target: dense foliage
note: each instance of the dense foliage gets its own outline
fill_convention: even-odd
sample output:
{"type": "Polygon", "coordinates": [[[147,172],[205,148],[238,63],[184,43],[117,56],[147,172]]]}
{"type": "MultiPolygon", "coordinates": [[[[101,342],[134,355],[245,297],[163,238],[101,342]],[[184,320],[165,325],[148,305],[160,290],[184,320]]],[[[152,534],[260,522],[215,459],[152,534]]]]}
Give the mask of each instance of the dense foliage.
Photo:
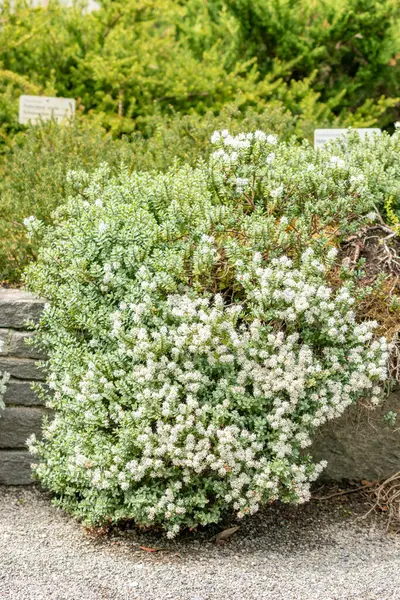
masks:
{"type": "Polygon", "coordinates": [[[228,510],[241,517],[255,512],[264,503],[278,498],[299,503],[309,498],[309,487],[322,468],[305,451],[317,426],[341,414],[349,404],[366,395],[378,403],[386,373],[387,342],[374,334],[376,322],[356,322],[355,303],[370,291],[358,286],[346,268],[332,286],[328,281],[335,262],[337,239],[375,218],[376,190],[357,159],[344,160],[330,148],[316,152],[307,144],[279,143],[275,135],[258,132],[233,136],[226,130],[212,134],[214,149],[209,160],[195,167],[175,165],[164,174],[119,172],[114,178],[106,165],[92,175],[81,171],[69,174],[72,198],[56,212],[54,225],[46,227],[34,217],[26,222],[31,234],[44,236],[38,262],[30,267],[27,278],[30,289],[49,300],[39,327],[41,344],[49,353],[49,386],[53,393],[47,404],[56,411],[54,420],[45,426],[43,441],[30,440],[39,461],[35,475],[56,494],[58,503],[92,525],[132,519],[138,524],[161,526],[172,536],[183,528],[219,521],[228,510]]]}
{"type": "Polygon", "coordinates": [[[28,9],[26,1],[3,2],[0,8],[0,135],[5,142],[17,129],[17,101],[20,93],[52,95],[77,98],[79,111],[86,115],[97,115],[105,126],[116,134],[138,130],[144,132],[157,120],[173,111],[202,114],[210,110],[217,114],[228,103],[235,103],[242,108],[252,107],[259,112],[267,110],[270,102],[279,102],[295,116],[307,119],[318,115],[321,126],[336,122],[346,125],[387,125],[397,117],[389,108],[396,105],[399,93],[399,5],[393,0],[314,0],[269,0],[128,0],[102,0],[100,10],[89,12],[82,10],[85,1],[77,1],[72,9],[52,0],[47,8],[28,9]]]}
{"type": "Polygon", "coordinates": [[[23,220],[33,214],[45,222],[49,222],[53,211],[69,193],[67,174],[69,170],[84,169],[88,171],[96,169],[101,162],[106,162],[114,173],[123,164],[130,170],[167,170],[176,160],[194,165],[209,153],[209,140],[213,131],[220,126],[229,126],[234,133],[242,126],[251,131],[260,128],[271,129],[285,139],[296,131],[297,124],[295,119],[279,107],[271,105],[268,112],[259,114],[249,109],[245,114],[233,107],[226,107],[218,116],[208,113],[201,117],[197,115],[175,116],[155,122],[152,135],[146,139],[140,132],[116,141],[98,125],[79,118],[67,125],[59,125],[55,122],[45,123],[31,128],[15,137],[12,144],[7,149],[0,164],[0,274],[0,280],[18,284],[23,268],[36,257],[37,243],[27,238],[23,220]]]}
{"type": "MultiPolygon", "coordinates": [[[[100,127],[79,118],[73,125],[65,126],[49,123],[32,128],[25,134],[20,134],[5,155],[0,180],[0,280],[18,284],[24,267],[35,258],[40,238],[28,239],[23,221],[32,215],[45,223],[51,222],[53,210],[70,194],[71,188],[66,177],[69,171],[83,168],[88,172],[93,171],[103,161],[110,166],[111,173],[115,174],[123,163],[130,173],[135,170],[152,171],[165,171],[177,161],[194,166],[210,155],[209,137],[216,127],[228,124],[231,132],[236,134],[242,127],[248,130],[264,129],[274,131],[282,139],[290,140],[292,131],[296,129],[296,122],[289,113],[282,113],[278,107],[262,115],[250,110],[245,113],[228,106],[217,118],[209,112],[203,117],[196,115],[182,117],[177,116],[166,122],[161,120],[151,138],[146,139],[140,133],[116,141],[100,127]]],[[[386,134],[362,141],[355,135],[346,143],[336,142],[330,151],[360,172],[365,181],[359,182],[363,197],[368,196],[370,208],[391,225],[398,224],[400,217],[400,137],[397,131],[392,137],[386,134]]],[[[322,165],[319,153],[308,147],[309,160],[322,165]]],[[[300,151],[293,150],[295,158],[300,151]]]]}
{"type": "Polygon", "coordinates": [[[76,123],[67,127],[59,127],[54,122],[30,129],[25,135],[17,136],[4,158],[0,171],[0,281],[19,282],[22,270],[26,263],[35,258],[36,248],[27,237],[23,220],[33,214],[47,222],[52,212],[65,197],[68,192],[66,177],[68,170],[85,168],[89,170],[95,168],[104,160],[115,167],[128,158],[122,143],[118,144],[98,128],[90,127],[80,123],[76,123]]]}
{"type": "MultiPolygon", "coordinates": [[[[27,133],[18,135],[5,155],[0,180],[0,280],[18,284],[24,267],[36,257],[39,238],[28,239],[23,220],[32,215],[45,223],[51,222],[52,211],[63,202],[71,190],[67,177],[68,171],[84,168],[88,172],[93,171],[102,162],[106,162],[114,175],[123,163],[130,173],[135,170],[154,171],[165,171],[177,161],[194,166],[202,159],[207,159],[210,153],[209,137],[216,127],[228,124],[231,131],[236,134],[242,127],[248,130],[264,129],[274,131],[280,138],[290,140],[297,123],[289,113],[284,113],[277,107],[268,113],[258,114],[252,111],[242,112],[232,107],[228,107],[217,117],[209,113],[203,117],[196,115],[181,117],[177,116],[168,121],[161,121],[151,137],[146,139],[140,133],[116,141],[100,127],[80,119],[67,126],[48,123],[29,129],[27,133]]],[[[360,142],[356,135],[347,143],[335,142],[332,152],[350,164],[361,168],[370,199],[374,196],[375,210],[391,225],[396,224],[400,218],[400,195],[399,184],[400,162],[400,139],[397,132],[394,136],[385,135],[360,142]]],[[[309,147],[307,151],[311,155],[315,152],[309,147]]]]}

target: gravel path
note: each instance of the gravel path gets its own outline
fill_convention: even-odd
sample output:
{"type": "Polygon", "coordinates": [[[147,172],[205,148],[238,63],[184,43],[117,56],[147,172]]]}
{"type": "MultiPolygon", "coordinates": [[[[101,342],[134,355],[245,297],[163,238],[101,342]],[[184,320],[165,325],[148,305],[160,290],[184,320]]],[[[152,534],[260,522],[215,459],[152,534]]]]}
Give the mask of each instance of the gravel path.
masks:
{"type": "Polygon", "coordinates": [[[155,535],[126,530],[100,537],[88,534],[80,525],[51,505],[46,495],[33,488],[0,488],[0,600],[321,600],[387,600],[400,598],[400,535],[386,534],[384,521],[377,516],[356,520],[368,507],[354,494],[327,502],[313,502],[301,507],[273,506],[242,525],[241,529],[224,545],[217,545],[210,530],[172,542],[155,535]],[[140,545],[164,549],[154,554],[141,549],[140,545]]]}

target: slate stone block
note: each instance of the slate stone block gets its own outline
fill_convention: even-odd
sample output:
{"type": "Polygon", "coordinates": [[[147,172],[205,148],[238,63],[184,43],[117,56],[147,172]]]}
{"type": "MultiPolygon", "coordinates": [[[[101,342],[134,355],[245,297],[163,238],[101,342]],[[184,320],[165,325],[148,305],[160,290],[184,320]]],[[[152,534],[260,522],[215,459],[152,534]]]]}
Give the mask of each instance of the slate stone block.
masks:
{"type": "Polygon", "coordinates": [[[27,451],[20,450],[14,451],[0,450],[0,484],[7,485],[26,485],[32,483],[31,474],[31,465],[34,461],[34,457],[27,451]]]}
{"type": "Polygon", "coordinates": [[[44,300],[38,299],[30,293],[17,289],[8,289],[0,288],[0,328],[5,328],[24,329],[26,320],[38,321],[44,306],[44,300]]]}
{"type": "Polygon", "coordinates": [[[26,344],[26,340],[30,340],[35,336],[34,332],[20,331],[12,331],[11,329],[9,337],[8,350],[8,354],[11,356],[23,358],[30,358],[40,360],[44,358],[44,354],[42,353],[34,347],[26,344]]]}
{"type": "MultiPolygon", "coordinates": [[[[25,381],[19,381],[11,379],[7,384],[6,392],[3,399],[6,404],[11,405],[34,406],[39,406],[43,405],[43,401],[38,396],[31,388],[31,382],[25,381]]],[[[1,419],[1,412],[0,417],[1,419]]]]}
{"type": "Polygon", "coordinates": [[[41,369],[36,364],[35,360],[27,358],[22,358],[6,357],[0,356],[0,372],[8,372],[13,378],[24,380],[37,380],[39,381],[44,380],[45,375],[41,369]]]}
{"type": "Polygon", "coordinates": [[[400,470],[400,427],[389,427],[384,421],[384,415],[389,411],[398,412],[400,421],[400,391],[394,391],[377,409],[369,410],[360,406],[352,406],[338,419],[328,423],[320,429],[309,453],[317,460],[328,460],[328,466],[321,476],[321,480],[348,481],[358,481],[366,479],[371,481],[388,477],[400,470]]]}
{"type": "Polygon", "coordinates": [[[10,330],[8,329],[0,329],[0,356],[4,356],[8,355],[9,348],[10,330]]]}
{"type": "Polygon", "coordinates": [[[39,407],[7,407],[1,411],[0,420],[0,448],[10,449],[15,448],[23,449],[25,447],[27,438],[33,433],[38,435],[41,429],[42,418],[46,411],[39,407]]]}

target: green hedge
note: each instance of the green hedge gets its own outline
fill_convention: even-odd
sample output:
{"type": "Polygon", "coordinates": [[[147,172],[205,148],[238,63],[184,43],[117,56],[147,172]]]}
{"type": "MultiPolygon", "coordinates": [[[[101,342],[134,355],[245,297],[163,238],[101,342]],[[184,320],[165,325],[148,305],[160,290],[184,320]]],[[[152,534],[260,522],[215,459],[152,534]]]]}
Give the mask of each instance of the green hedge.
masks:
{"type": "Polygon", "coordinates": [[[174,112],[205,114],[209,109],[217,115],[227,103],[235,103],[243,108],[251,106],[259,112],[267,108],[270,101],[280,101],[296,116],[319,115],[321,125],[332,123],[337,119],[346,125],[386,125],[397,118],[398,110],[389,110],[399,95],[399,4],[393,0],[342,0],[338,2],[318,0],[311,3],[307,0],[209,0],[102,0],[102,9],[89,13],[82,12],[83,2],[76,2],[75,8],[65,8],[57,2],[50,2],[49,8],[26,9],[26,2],[15,2],[11,11],[6,2],[0,9],[0,134],[4,142],[17,130],[17,101],[20,93],[56,95],[77,98],[79,112],[99,117],[103,125],[117,134],[139,130],[143,132],[159,118],[174,112]]]}

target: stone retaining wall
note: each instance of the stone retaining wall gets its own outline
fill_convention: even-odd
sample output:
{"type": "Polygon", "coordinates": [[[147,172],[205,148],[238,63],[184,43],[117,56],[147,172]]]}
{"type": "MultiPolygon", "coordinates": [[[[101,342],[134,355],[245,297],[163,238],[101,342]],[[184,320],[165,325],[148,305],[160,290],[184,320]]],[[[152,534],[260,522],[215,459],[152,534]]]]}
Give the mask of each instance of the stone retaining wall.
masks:
{"type": "Polygon", "coordinates": [[[362,402],[346,410],[342,417],[328,423],[319,430],[310,452],[314,458],[328,460],[328,465],[322,476],[322,480],[347,481],[359,482],[362,478],[371,481],[385,478],[400,471],[400,390],[396,390],[390,394],[378,408],[371,410],[365,407],[362,402]],[[393,427],[386,424],[383,417],[389,410],[398,414],[397,425],[393,427]]]}
{"type": "MultiPolygon", "coordinates": [[[[25,345],[24,340],[32,335],[24,329],[24,324],[27,319],[38,320],[44,303],[23,291],[0,289],[0,339],[5,342],[0,357],[0,371],[8,371],[11,375],[5,397],[6,409],[0,413],[0,484],[26,484],[30,482],[30,468],[31,458],[25,447],[25,440],[34,432],[39,433],[42,416],[46,410],[30,387],[31,381],[43,381],[43,375],[34,363],[40,357],[34,349],[25,345]]],[[[337,481],[366,479],[372,480],[390,475],[400,470],[400,422],[397,430],[384,425],[383,415],[390,410],[400,413],[400,390],[391,394],[383,406],[374,411],[369,411],[360,407],[353,407],[344,414],[342,418],[328,424],[320,430],[310,452],[315,458],[328,460],[328,467],[324,473],[323,478],[337,481]]]]}
{"type": "Polygon", "coordinates": [[[33,433],[39,433],[40,429],[42,416],[46,411],[37,395],[31,390],[31,383],[43,381],[44,375],[36,365],[36,361],[42,358],[34,348],[25,344],[25,340],[34,334],[25,330],[25,323],[27,319],[37,321],[43,308],[44,302],[21,290],[0,289],[0,339],[3,343],[0,353],[0,372],[6,371],[11,375],[4,398],[6,407],[0,414],[0,483],[12,485],[30,483],[30,464],[32,460],[25,446],[26,439],[33,433]]]}

